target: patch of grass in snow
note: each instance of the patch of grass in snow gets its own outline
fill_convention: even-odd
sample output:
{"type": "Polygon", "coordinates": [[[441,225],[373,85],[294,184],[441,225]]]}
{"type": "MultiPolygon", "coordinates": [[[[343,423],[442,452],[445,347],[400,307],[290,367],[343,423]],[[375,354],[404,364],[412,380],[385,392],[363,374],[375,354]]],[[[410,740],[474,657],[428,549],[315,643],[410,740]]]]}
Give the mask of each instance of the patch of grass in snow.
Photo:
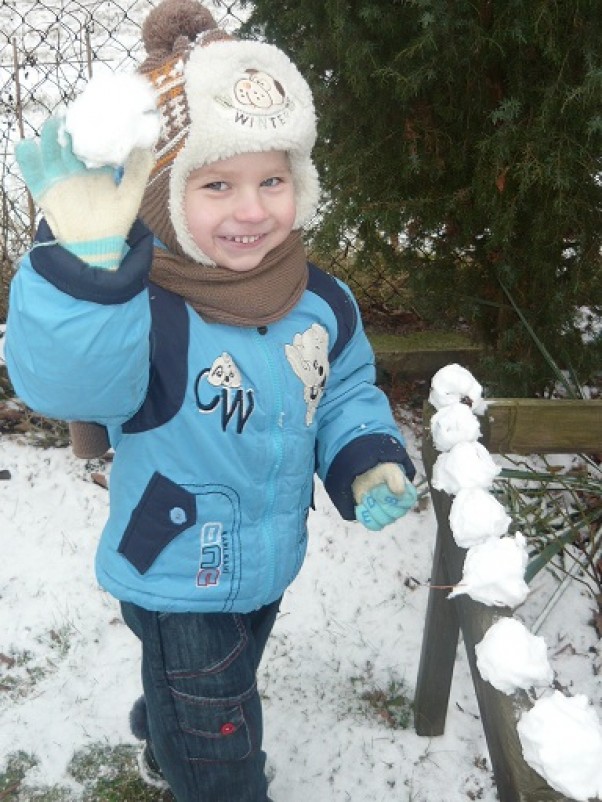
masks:
{"type": "Polygon", "coordinates": [[[100,742],[74,754],[68,770],[70,775],[83,789],[78,793],[65,786],[41,787],[28,786],[25,781],[26,773],[38,763],[34,756],[19,752],[10,755],[4,772],[0,774],[0,800],[6,802],[173,802],[173,796],[168,792],[164,792],[146,785],[140,778],[137,768],[138,747],[127,745],[109,746],[100,742]]]}
{"type": "Polygon", "coordinates": [[[16,795],[25,774],[29,769],[36,765],[36,758],[23,752],[17,752],[8,756],[7,764],[4,772],[0,772],[0,799],[17,799],[16,795]]]}
{"type": "Polygon", "coordinates": [[[137,767],[138,747],[129,745],[108,746],[104,744],[95,744],[76,754],[71,762],[69,770],[74,779],[84,787],[83,802],[121,802],[125,799],[129,802],[173,802],[173,796],[169,793],[150,787],[141,780],[137,767]]]}
{"type": "Polygon", "coordinates": [[[379,717],[392,729],[407,729],[412,726],[413,718],[413,703],[406,695],[403,683],[392,680],[385,689],[379,688],[364,691],[361,696],[362,701],[366,702],[369,707],[379,717]]]}
{"type": "Polygon", "coordinates": [[[372,666],[368,662],[365,676],[353,677],[352,681],[356,694],[359,694],[359,706],[361,711],[379,719],[388,727],[392,729],[409,729],[413,724],[413,700],[409,697],[403,680],[391,678],[385,686],[375,683],[372,676],[372,666]]]}
{"type": "Polygon", "coordinates": [[[37,637],[38,642],[47,648],[42,657],[29,650],[11,650],[8,654],[0,653],[0,700],[5,693],[13,700],[26,696],[45,676],[57,668],[57,662],[65,658],[70,649],[73,630],[69,624],[59,628],[53,629],[46,635],[37,637]]]}
{"type": "Polygon", "coordinates": [[[32,788],[24,787],[20,793],[14,798],[15,802],[76,802],[76,799],[70,790],[60,786],[54,786],[50,788],[32,788]]]}
{"type": "Polygon", "coordinates": [[[0,698],[6,694],[13,701],[27,695],[44,676],[46,672],[41,665],[35,665],[35,656],[30,650],[16,651],[7,654],[0,654],[0,698]]]}
{"type": "Polygon", "coordinates": [[[37,764],[36,758],[32,755],[20,751],[9,755],[4,772],[0,772],[0,800],[12,802],[75,802],[70,790],[56,786],[45,788],[35,788],[24,785],[24,779],[27,772],[37,764]]]}

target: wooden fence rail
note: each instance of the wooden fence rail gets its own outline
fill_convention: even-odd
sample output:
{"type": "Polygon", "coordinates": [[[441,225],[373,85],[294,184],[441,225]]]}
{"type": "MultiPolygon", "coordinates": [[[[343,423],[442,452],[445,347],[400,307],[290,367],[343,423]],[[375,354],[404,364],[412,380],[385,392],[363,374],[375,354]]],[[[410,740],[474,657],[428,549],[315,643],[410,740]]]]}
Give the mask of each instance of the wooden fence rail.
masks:
{"type": "MultiPolygon", "coordinates": [[[[434,736],[443,734],[460,631],[465,646],[500,802],[567,802],[568,798],[552,789],[524,760],[516,726],[520,713],[532,707],[528,696],[523,690],[510,695],[502,693],[481,678],[476,662],[475,648],[492,624],[502,616],[513,616],[509,608],[492,608],[475,601],[465,594],[449,600],[446,592],[435,587],[457,584],[461,579],[466,550],[456,545],[449,523],[449,514],[452,500],[449,495],[433,488],[431,483],[433,466],[438,455],[430,435],[429,422],[433,409],[426,404],[424,414],[423,458],[437,521],[437,531],[427,612],[415,699],[415,728],[418,735],[434,736]]],[[[499,399],[488,402],[487,413],[481,418],[482,442],[492,454],[602,453],[602,401],[499,399]]]]}

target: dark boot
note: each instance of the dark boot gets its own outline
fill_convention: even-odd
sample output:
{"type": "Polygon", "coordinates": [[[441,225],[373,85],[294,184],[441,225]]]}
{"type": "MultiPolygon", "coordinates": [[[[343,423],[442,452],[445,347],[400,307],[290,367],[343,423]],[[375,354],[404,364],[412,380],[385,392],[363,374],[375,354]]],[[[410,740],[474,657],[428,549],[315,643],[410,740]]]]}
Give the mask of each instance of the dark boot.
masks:
{"type": "Polygon", "coordinates": [[[164,777],[154,755],[149,735],[145,697],[141,696],[135,702],[130,712],[130,726],[132,733],[137,739],[145,742],[138,756],[138,767],[141,778],[149,785],[158,789],[167,790],[169,786],[164,777]]]}

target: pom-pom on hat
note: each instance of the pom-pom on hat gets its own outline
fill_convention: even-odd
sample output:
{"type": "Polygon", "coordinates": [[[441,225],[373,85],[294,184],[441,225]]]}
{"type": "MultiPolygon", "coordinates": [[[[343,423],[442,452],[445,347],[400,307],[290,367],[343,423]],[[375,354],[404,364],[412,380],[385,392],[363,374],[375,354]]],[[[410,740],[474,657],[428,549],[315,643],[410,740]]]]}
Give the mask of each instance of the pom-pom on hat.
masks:
{"type": "Polygon", "coordinates": [[[283,52],[273,45],[252,41],[237,40],[218,27],[209,11],[197,0],[164,0],[149,13],[143,27],[143,39],[148,57],[139,70],[154,84],[162,117],[162,130],[156,148],[156,163],[143,200],[141,214],[147,224],[172,252],[184,254],[205,265],[213,264],[195,243],[186,225],[183,202],[186,179],[192,171],[205,165],[243,153],[276,150],[285,151],[289,157],[295,191],[296,213],[294,228],[300,228],[309,221],[316,208],[319,192],[317,173],[310,156],[316,137],[316,122],[312,96],[308,85],[295,66],[283,52]]]}

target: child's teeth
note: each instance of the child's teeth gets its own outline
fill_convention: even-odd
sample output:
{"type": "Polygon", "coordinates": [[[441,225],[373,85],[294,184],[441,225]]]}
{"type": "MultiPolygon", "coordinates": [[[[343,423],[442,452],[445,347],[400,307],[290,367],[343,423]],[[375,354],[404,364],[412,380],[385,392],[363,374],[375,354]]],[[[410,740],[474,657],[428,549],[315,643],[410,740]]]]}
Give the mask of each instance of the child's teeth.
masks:
{"type": "Polygon", "coordinates": [[[232,238],[234,242],[242,244],[248,244],[256,241],[260,238],[257,234],[256,236],[236,236],[232,238]]]}

